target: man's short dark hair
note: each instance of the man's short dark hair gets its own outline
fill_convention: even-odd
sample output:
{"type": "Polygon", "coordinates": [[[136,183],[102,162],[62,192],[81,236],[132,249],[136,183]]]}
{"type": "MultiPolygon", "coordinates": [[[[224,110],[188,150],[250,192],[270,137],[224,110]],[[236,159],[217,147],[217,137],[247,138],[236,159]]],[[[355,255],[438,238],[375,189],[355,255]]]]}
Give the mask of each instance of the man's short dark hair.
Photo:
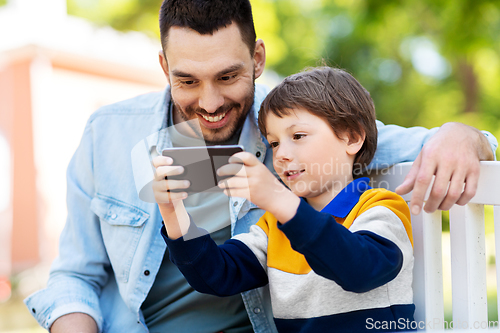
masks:
{"type": "Polygon", "coordinates": [[[365,140],[354,161],[353,175],[358,175],[372,161],[377,145],[377,132],[375,110],[374,104],[368,91],[351,75],[343,70],[325,66],[321,67],[310,68],[302,72],[287,77],[269,93],[261,105],[258,122],[262,133],[267,136],[265,119],[269,112],[279,117],[290,114],[292,108],[302,108],[327,121],[337,136],[345,134],[352,140],[365,134],[365,140]]]}
{"type": "Polygon", "coordinates": [[[165,53],[169,31],[172,26],[185,27],[192,29],[203,35],[208,34],[212,34],[219,29],[226,27],[233,23],[237,24],[243,41],[249,48],[251,56],[253,57],[255,48],[256,35],[253,21],[251,5],[249,0],[164,0],[160,10],[159,18],[161,42],[165,53]]]}

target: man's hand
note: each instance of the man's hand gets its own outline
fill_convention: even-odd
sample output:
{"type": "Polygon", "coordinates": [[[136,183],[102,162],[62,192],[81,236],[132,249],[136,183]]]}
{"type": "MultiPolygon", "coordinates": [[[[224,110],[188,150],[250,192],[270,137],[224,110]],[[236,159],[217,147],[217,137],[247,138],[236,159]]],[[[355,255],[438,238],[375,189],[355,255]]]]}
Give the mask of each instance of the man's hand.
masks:
{"type": "Polygon", "coordinates": [[[50,329],[50,333],[97,333],[98,329],[97,325],[93,318],[86,314],[82,313],[70,313],[59,318],[55,320],[50,329]]]}
{"type": "Polygon", "coordinates": [[[423,147],[405,180],[396,190],[398,194],[403,195],[413,190],[410,205],[411,212],[415,215],[420,213],[426,193],[434,175],[435,179],[431,191],[424,208],[427,213],[433,212],[437,209],[448,210],[455,204],[464,205],[469,202],[476,192],[480,167],[479,161],[486,160],[493,160],[493,153],[485,136],[475,128],[459,123],[445,123],[429,140],[423,147]]]}
{"type": "Polygon", "coordinates": [[[155,179],[152,184],[154,195],[164,222],[169,238],[176,239],[186,234],[189,227],[189,217],[186,211],[182,200],[188,197],[186,192],[171,192],[174,190],[185,189],[189,187],[189,181],[185,180],[167,180],[165,177],[182,174],[184,170],[182,166],[172,166],[173,161],[172,158],[164,156],[158,156],[153,159],[153,165],[155,168],[155,179]]]}
{"type": "Polygon", "coordinates": [[[231,178],[224,180],[219,183],[219,187],[224,189],[225,195],[246,198],[261,208],[272,213],[282,224],[289,221],[295,214],[300,203],[300,199],[283,185],[279,181],[253,154],[246,152],[240,152],[230,157],[229,164],[223,166],[216,171],[219,176],[232,176],[231,178]],[[240,166],[243,162],[243,167],[240,166]]]}

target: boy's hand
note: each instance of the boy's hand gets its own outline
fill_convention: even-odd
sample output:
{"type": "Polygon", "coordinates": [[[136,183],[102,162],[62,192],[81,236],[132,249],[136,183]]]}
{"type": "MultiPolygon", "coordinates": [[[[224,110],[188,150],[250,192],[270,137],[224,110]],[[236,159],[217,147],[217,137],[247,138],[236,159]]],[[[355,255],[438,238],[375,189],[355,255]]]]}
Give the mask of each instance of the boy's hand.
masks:
{"type": "Polygon", "coordinates": [[[246,198],[261,208],[272,213],[282,224],[291,219],[295,214],[300,202],[299,198],[285,187],[253,154],[246,152],[241,152],[233,155],[229,159],[229,164],[223,166],[216,171],[219,176],[232,176],[220,182],[218,186],[222,189],[224,189],[225,195],[246,198]],[[240,167],[243,162],[244,166],[240,167]]]}
{"type": "Polygon", "coordinates": [[[186,234],[189,227],[189,217],[183,203],[182,199],[187,197],[187,192],[171,192],[171,190],[177,190],[189,187],[189,181],[185,180],[168,180],[164,177],[171,176],[182,174],[184,170],[182,166],[172,166],[173,161],[172,158],[164,156],[158,156],[153,159],[153,164],[155,168],[155,179],[152,184],[155,199],[158,204],[169,238],[176,239],[186,234]]]}
{"type": "Polygon", "coordinates": [[[189,187],[190,183],[186,180],[167,180],[166,177],[182,174],[185,169],[181,166],[172,166],[173,162],[172,158],[165,156],[158,156],[153,159],[153,165],[155,168],[155,179],[153,182],[153,190],[156,202],[160,205],[172,205],[173,201],[185,199],[187,196],[187,192],[171,192],[174,190],[185,189],[189,187]]]}

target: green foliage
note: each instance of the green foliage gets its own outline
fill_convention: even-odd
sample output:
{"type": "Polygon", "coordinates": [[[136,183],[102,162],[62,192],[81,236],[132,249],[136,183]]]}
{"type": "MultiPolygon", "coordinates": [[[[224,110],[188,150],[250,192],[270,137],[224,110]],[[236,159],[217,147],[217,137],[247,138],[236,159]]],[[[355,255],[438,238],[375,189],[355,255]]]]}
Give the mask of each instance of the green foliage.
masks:
{"type": "Polygon", "coordinates": [[[153,37],[159,38],[158,15],[159,9],[161,4],[161,0],[67,0],[68,14],[86,18],[101,26],[108,25],[118,30],[125,31],[141,31],[153,37]]]}
{"type": "MultiPolygon", "coordinates": [[[[421,125],[427,127],[438,126],[447,121],[460,121],[491,132],[500,138],[500,45],[497,41],[500,34],[500,10],[496,0],[385,0],[251,0],[258,38],[265,40],[267,56],[267,68],[285,77],[306,67],[321,64],[323,60],[328,64],[344,68],[353,74],[370,92],[375,102],[379,119],[387,123],[394,123],[406,126],[421,125]]],[[[119,30],[139,30],[158,37],[157,17],[161,0],[67,0],[70,14],[86,17],[101,25],[108,24],[119,30]]]]}

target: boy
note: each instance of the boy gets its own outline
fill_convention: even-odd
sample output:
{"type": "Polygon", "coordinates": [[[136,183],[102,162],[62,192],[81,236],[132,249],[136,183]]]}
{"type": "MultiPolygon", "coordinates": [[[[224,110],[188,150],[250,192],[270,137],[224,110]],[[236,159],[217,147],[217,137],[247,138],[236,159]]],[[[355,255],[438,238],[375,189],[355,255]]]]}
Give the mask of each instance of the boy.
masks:
{"type": "MultiPolygon", "coordinates": [[[[234,176],[219,185],[225,194],[250,200],[266,212],[249,233],[237,235],[219,246],[191,223],[177,194],[172,203],[165,203],[165,195],[173,195],[156,185],[155,192],[165,224],[161,231],[169,249],[172,262],[176,264],[192,286],[200,292],[223,296],[232,295],[269,284],[275,322],[279,332],[348,332],[373,331],[375,321],[392,331],[408,329],[404,324],[414,320],[411,288],[413,263],[410,215],[408,207],[401,197],[384,189],[370,189],[367,178],[353,179],[371,160],[376,148],[377,135],[374,106],[368,92],[349,74],[339,69],[320,67],[288,77],[271,91],[262,104],[259,116],[259,127],[273,149],[273,163],[275,170],[288,189],[261,163],[252,154],[245,152],[236,154],[229,159],[229,163],[218,170],[219,175],[234,176]]],[[[154,159],[155,167],[165,166],[161,159],[154,159]]],[[[173,166],[168,172],[175,173],[173,166]]]]}

